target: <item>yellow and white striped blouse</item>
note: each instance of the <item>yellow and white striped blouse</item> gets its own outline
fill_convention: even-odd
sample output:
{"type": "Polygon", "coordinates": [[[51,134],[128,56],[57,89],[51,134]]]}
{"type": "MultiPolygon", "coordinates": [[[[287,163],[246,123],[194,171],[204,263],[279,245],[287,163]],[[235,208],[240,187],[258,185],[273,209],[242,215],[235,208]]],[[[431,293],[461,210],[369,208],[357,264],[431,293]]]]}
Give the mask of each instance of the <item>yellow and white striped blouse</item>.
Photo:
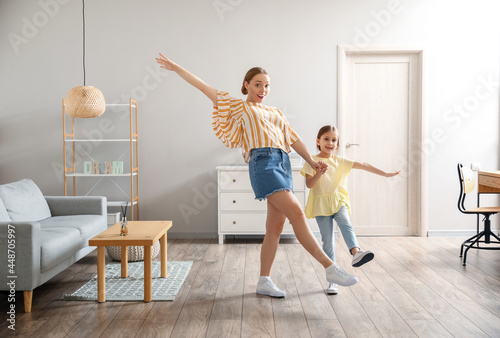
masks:
{"type": "Polygon", "coordinates": [[[217,137],[229,148],[235,148],[242,147],[244,160],[248,163],[251,149],[256,148],[268,147],[279,148],[288,153],[290,152],[290,146],[297,141],[299,137],[290,125],[284,115],[279,109],[252,102],[245,101],[236,98],[230,97],[228,93],[223,91],[217,91],[217,106],[214,106],[214,110],[212,116],[212,125],[217,137]]]}

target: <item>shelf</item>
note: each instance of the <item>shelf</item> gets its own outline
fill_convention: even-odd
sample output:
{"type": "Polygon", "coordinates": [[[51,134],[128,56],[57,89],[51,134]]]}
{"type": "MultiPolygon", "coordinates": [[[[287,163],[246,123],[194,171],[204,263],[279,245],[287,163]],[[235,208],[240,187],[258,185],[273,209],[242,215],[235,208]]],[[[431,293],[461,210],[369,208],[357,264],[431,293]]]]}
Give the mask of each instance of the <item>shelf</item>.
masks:
{"type": "MultiPolygon", "coordinates": [[[[89,174],[79,173],[76,173],[72,174],[66,174],[67,177],[130,177],[131,173],[115,174],[89,174]]],[[[133,172],[132,175],[135,176],[137,175],[137,172],[133,172]]]]}
{"type": "MultiPolygon", "coordinates": [[[[128,103],[125,103],[121,104],[106,104],[106,107],[130,107],[130,104],[128,103]]],[[[135,107],[136,106],[135,103],[132,103],[132,107],[135,107]]]]}
{"type": "MultiPolygon", "coordinates": [[[[129,201],[107,201],[107,206],[110,207],[118,207],[122,206],[126,204],[129,206],[131,205],[131,202],[129,201]]],[[[137,201],[134,201],[133,204],[136,205],[137,203],[137,201]]]]}
{"type": "MultiPolygon", "coordinates": [[[[65,139],[65,142],[130,142],[130,139],[65,139]]],[[[134,138],[133,140],[132,138],[132,142],[136,142],[138,140],[134,138]]]]}
{"type": "Polygon", "coordinates": [[[139,220],[139,200],[138,189],[139,185],[138,138],[138,101],[131,99],[126,102],[106,103],[106,114],[109,111],[111,121],[122,120],[127,116],[128,123],[119,123],[120,133],[105,134],[101,133],[92,135],[83,133],[84,128],[104,128],[108,125],[101,125],[97,119],[92,119],[87,123],[81,126],[73,116],[67,123],[66,100],[63,99],[62,111],[63,131],[64,195],[68,197],[68,186],[74,196],[77,190],[76,185],[82,186],[79,190],[80,195],[91,195],[95,188],[101,185],[99,190],[101,194],[107,194],[107,190],[101,189],[105,186],[115,189],[113,195],[115,200],[106,202],[108,207],[130,206],[129,220],[139,220]],[[104,171],[102,169],[103,161],[95,161],[101,156],[108,154],[111,149],[115,155],[105,155],[113,161],[105,161],[104,171]],[[82,155],[84,159],[90,160],[84,161],[83,166],[76,164],[78,155],[82,155]],[[130,156],[129,166],[125,159],[127,152],[130,156]],[[76,148],[81,148],[84,154],[77,153],[76,148]],[[119,166],[117,171],[117,166],[109,167],[117,161],[119,166]],[[98,162],[100,170],[95,170],[98,162]],[[70,162],[72,167],[67,167],[70,162]],[[122,193],[115,196],[116,192],[122,193]],[[125,147],[130,150],[125,151],[125,147]],[[91,163],[91,168],[87,167],[91,163]]]}

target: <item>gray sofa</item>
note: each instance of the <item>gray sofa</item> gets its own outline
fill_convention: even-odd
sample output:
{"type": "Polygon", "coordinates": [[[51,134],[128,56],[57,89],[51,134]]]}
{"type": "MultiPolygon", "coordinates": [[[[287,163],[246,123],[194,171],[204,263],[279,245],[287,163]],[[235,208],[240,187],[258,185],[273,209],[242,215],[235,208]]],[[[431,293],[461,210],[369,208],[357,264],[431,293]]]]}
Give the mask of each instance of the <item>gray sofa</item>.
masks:
{"type": "Polygon", "coordinates": [[[107,228],[106,215],[106,197],[76,197],[72,196],[64,197],[44,197],[36,184],[31,180],[22,180],[17,182],[0,185],[0,253],[0,290],[7,291],[10,300],[15,291],[24,291],[25,312],[31,312],[31,306],[34,289],[47,281],[95,249],[88,246],[88,240],[107,228]]]}

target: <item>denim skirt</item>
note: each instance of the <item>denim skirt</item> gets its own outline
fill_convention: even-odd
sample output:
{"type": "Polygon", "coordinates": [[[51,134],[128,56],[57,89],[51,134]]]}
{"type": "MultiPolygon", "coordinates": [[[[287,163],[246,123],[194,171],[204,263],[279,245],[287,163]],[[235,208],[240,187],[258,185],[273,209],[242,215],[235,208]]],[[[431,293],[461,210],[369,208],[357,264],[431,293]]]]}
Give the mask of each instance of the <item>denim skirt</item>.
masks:
{"type": "Polygon", "coordinates": [[[278,191],[293,191],[293,185],[291,165],[288,154],[281,149],[268,147],[263,148],[257,148],[251,149],[249,161],[249,172],[251,184],[256,199],[261,200],[265,199],[270,195],[278,191]]]}

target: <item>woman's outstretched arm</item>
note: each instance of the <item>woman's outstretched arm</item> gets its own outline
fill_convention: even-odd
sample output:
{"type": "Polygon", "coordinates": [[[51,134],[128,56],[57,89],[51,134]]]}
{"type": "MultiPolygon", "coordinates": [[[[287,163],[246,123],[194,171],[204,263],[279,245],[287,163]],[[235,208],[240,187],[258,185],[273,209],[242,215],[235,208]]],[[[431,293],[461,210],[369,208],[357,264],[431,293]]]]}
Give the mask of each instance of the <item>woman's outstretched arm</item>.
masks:
{"type": "Polygon", "coordinates": [[[155,60],[162,66],[160,67],[167,70],[176,72],[177,74],[187,82],[202,92],[217,106],[217,93],[216,89],[209,85],[199,78],[163,55],[164,54],[160,53],[160,57],[155,60]]]}
{"type": "Polygon", "coordinates": [[[301,139],[299,138],[298,140],[294,142],[291,146],[315,171],[322,171],[323,173],[327,170],[328,166],[325,162],[321,161],[318,162],[314,161],[314,160],[308,151],[307,148],[301,139]]]}

